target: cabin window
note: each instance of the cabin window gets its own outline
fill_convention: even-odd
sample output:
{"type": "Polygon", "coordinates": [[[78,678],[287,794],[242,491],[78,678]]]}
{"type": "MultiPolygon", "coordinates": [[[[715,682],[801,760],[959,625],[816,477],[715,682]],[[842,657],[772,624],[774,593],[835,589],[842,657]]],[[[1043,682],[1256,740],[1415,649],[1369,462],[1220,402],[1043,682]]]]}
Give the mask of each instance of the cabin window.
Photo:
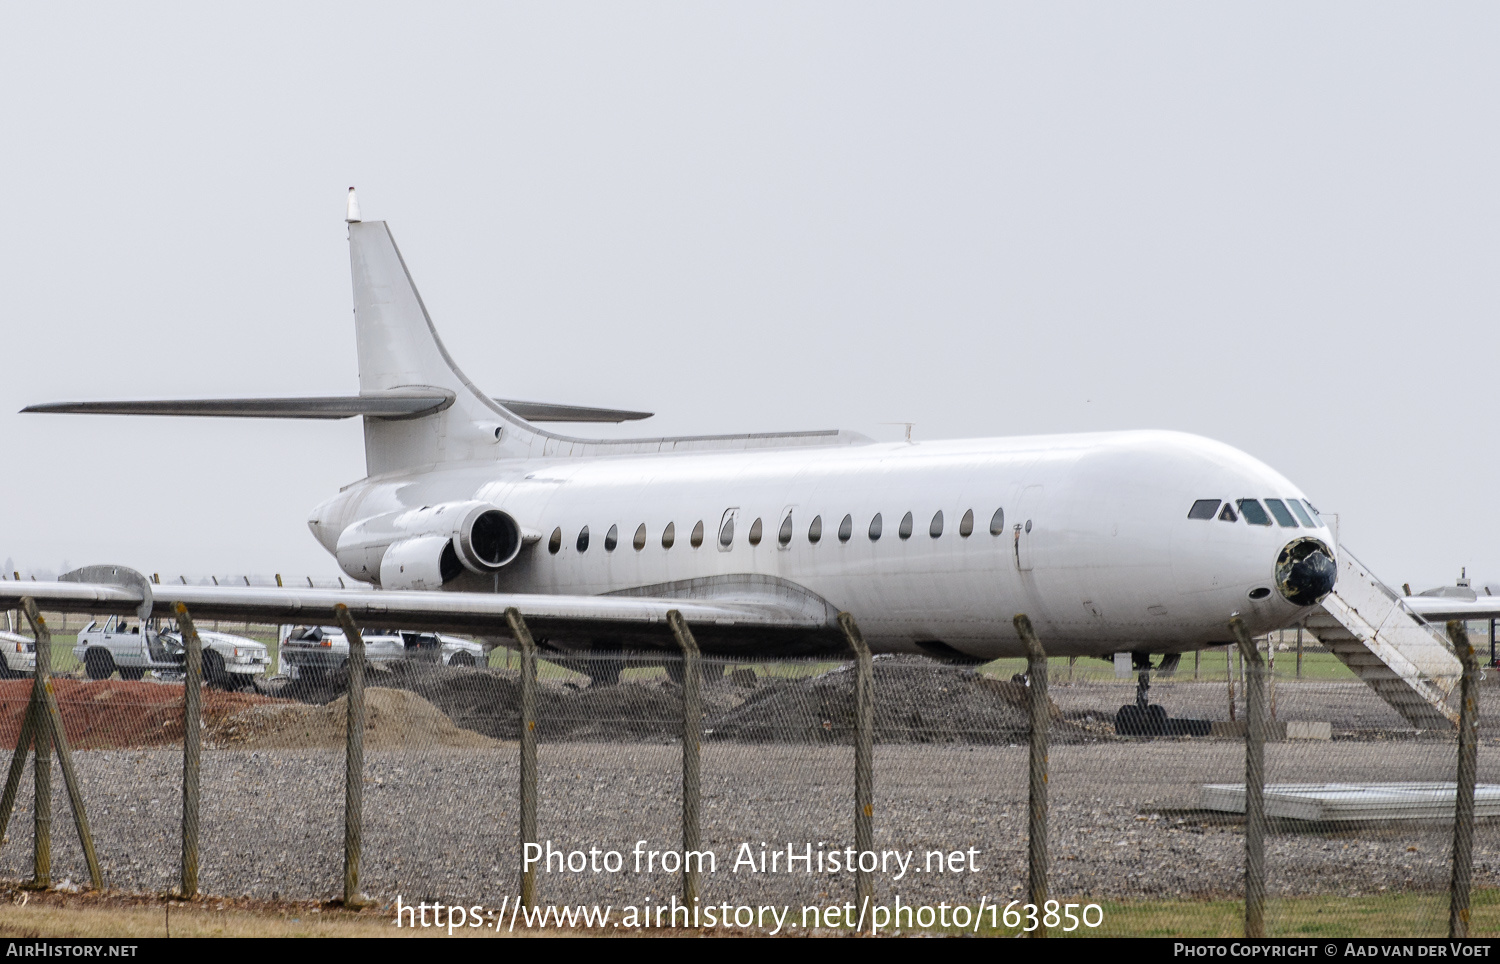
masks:
{"type": "Polygon", "coordinates": [[[1287,503],[1304,527],[1317,528],[1315,524],[1304,509],[1299,500],[1295,499],[1288,499],[1287,503]]]}
{"type": "Polygon", "coordinates": [[[909,539],[913,531],[913,515],[909,510],[903,517],[898,528],[898,535],[903,540],[909,539]]]}
{"type": "Polygon", "coordinates": [[[816,544],[820,541],[822,533],[822,526],[821,515],[817,515],[812,521],[809,527],[808,534],[808,539],[811,544],[816,544]]]}
{"type": "Polygon", "coordinates": [[[992,535],[999,535],[1003,533],[1005,529],[1005,518],[1003,508],[997,508],[990,521],[989,530],[992,535]]]}
{"type": "Polygon", "coordinates": [[[690,536],[690,544],[692,548],[698,548],[702,545],[704,537],[704,522],[700,519],[691,531],[690,536]]]}
{"type": "Polygon", "coordinates": [[[664,549],[670,549],[674,545],[675,539],[675,522],[669,522],[663,531],[661,542],[664,549]]]}
{"type": "Polygon", "coordinates": [[[1203,499],[1195,501],[1190,509],[1188,518],[1196,520],[1213,520],[1220,504],[1220,500],[1214,499],[1203,499]]]}
{"type": "Polygon", "coordinates": [[[974,517],[972,509],[968,509],[964,514],[961,519],[959,530],[960,536],[966,538],[972,534],[974,517]]]}
{"type": "Polygon", "coordinates": [[[840,524],[838,531],[838,538],[840,542],[848,542],[852,535],[852,515],[846,514],[840,524]]]}
{"type": "Polygon", "coordinates": [[[778,533],[778,542],[780,546],[784,547],[788,546],[792,538],[793,532],[793,522],[791,513],[788,513],[780,527],[778,533]]]}
{"type": "Polygon", "coordinates": [[[750,527],[748,538],[750,545],[757,546],[761,543],[763,527],[761,518],[756,518],[750,527]]]}
{"type": "Polygon", "coordinates": [[[1236,501],[1241,514],[1247,523],[1252,525],[1269,526],[1273,523],[1269,516],[1257,500],[1253,499],[1241,499],[1236,501]]]}
{"type": "Polygon", "coordinates": [[[646,543],[647,533],[645,524],[641,523],[635,532],[633,538],[633,546],[635,550],[639,551],[643,549],[646,543]]]}
{"type": "Polygon", "coordinates": [[[728,548],[732,545],[734,536],[734,518],[732,514],[728,514],[725,518],[720,530],[718,538],[719,545],[724,548],[728,548]]]}
{"type": "Polygon", "coordinates": [[[586,551],[589,545],[589,530],[588,526],[584,526],[580,531],[576,543],[577,551],[582,552],[586,551]]]}
{"type": "Polygon", "coordinates": [[[1226,502],[1220,512],[1218,517],[1220,521],[1233,522],[1238,521],[1238,516],[1230,503],[1226,502]]]}
{"type": "Polygon", "coordinates": [[[605,551],[612,551],[618,546],[618,529],[617,525],[612,524],[607,532],[604,544],[605,551]]]}
{"type": "Polygon", "coordinates": [[[929,530],[929,534],[931,538],[939,538],[943,533],[944,520],[942,511],[938,510],[933,517],[930,523],[929,530]]]}
{"type": "Polygon", "coordinates": [[[876,513],[870,524],[868,532],[868,536],[871,541],[876,541],[881,537],[883,525],[882,517],[882,513],[876,513]]]}
{"type": "Polygon", "coordinates": [[[548,548],[549,553],[554,554],[559,553],[562,542],[562,529],[560,527],[555,528],[549,539],[548,548]]]}
{"type": "Polygon", "coordinates": [[[1266,498],[1265,503],[1270,510],[1277,523],[1282,527],[1297,528],[1298,524],[1281,500],[1266,498]]]}

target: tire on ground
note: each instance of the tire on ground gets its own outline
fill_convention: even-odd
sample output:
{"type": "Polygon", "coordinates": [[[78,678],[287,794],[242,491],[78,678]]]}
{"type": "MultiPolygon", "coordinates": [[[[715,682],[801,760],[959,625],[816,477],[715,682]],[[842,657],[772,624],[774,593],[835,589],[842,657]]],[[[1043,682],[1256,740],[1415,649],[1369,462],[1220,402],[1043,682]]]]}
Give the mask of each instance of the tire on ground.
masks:
{"type": "Polygon", "coordinates": [[[213,649],[204,649],[202,656],[203,681],[210,685],[228,688],[231,682],[229,675],[226,671],[223,656],[213,649]]]}
{"type": "Polygon", "coordinates": [[[114,672],[116,668],[111,654],[106,650],[96,647],[88,649],[85,653],[84,663],[86,674],[91,680],[101,680],[108,679],[114,672]]]}

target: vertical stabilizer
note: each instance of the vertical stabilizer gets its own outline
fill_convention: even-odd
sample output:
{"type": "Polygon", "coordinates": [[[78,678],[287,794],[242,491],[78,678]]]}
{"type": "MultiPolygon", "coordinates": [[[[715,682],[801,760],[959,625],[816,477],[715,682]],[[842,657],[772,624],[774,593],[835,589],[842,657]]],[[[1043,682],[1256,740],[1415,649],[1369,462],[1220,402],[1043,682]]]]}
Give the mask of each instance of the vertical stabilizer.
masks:
{"type": "Polygon", "coordinates": [[[537,435],[530,425],[480,393],[454,363],[441,342],[385,221],[350,221],[349,232],[360,387],[361,395],[438,391],[452,396],[453,402],[438,413],[407,419],[364,417],[367,472],[372,475],[446,462],[493,459],[529,453],[537,435]]]}

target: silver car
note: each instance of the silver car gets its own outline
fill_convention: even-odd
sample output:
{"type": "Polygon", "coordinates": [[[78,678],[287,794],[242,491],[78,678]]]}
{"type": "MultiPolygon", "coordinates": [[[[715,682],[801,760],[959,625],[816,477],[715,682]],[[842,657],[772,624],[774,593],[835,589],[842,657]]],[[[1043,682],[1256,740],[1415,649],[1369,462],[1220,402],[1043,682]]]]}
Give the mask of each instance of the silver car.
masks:
{"type": "MultiPolygon", "coordinates": [[[[366,662],[373,664],[405,659],[472,667],[486,665],[486,654],[480,644],[453,636],[405,630],[395,631],[373,630],[361,633],[365,646],[366,662]]],[[[318,626],[308,627],[293,627],[281,644],[281,669],[292,678],[315,678],[347,665],[349,649],[347,638],[340,627],[318,626]]]]}

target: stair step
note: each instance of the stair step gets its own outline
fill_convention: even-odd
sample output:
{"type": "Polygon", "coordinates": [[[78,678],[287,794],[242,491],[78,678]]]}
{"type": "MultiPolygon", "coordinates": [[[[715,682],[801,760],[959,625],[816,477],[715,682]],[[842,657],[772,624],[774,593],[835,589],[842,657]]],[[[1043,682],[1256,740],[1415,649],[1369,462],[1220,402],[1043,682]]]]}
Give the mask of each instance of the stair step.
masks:
{"type": "Polygon", "coordinates": [[[1337,658],[1412,725],[1422,729],[1456,725],[1457,716],[1444,700],[1445,686],[1456,678],[1461,669],[1437,629],[1414,617],[1404,620],[1391,604],[1401,605],[1401,599],[1340,546],[1339,575],[1333,594],[1318,611],[1306,618],[1304,625],[1337,658]],[[1400,653],[1396,668],[1390,665],[1369,645],[1377,640],[1380,651],[1400,653]],[[1361,633],[1376,632],[1376,640],[1367,640],[1361,633]]]}

